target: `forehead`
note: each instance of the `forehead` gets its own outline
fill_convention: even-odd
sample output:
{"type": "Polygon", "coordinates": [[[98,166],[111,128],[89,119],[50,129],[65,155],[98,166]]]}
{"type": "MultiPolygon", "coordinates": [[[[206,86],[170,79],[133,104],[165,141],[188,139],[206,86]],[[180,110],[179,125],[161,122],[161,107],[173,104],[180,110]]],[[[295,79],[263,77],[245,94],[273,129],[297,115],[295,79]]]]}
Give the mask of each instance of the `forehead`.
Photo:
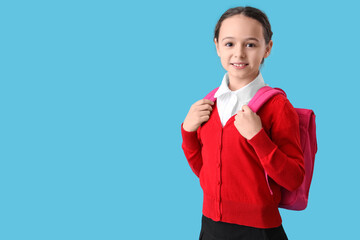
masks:
{"type": "Polygon", "coordinates": [[[219,38],[220,42],[224,37],[233,37],[241,39],[241,38],[254,37],[261,39],[263,38],[263,29],[261,23],[254,19],[243,15],[236,15],[223,20],[223,21],[220,28],[219,34],[219,38]]]}

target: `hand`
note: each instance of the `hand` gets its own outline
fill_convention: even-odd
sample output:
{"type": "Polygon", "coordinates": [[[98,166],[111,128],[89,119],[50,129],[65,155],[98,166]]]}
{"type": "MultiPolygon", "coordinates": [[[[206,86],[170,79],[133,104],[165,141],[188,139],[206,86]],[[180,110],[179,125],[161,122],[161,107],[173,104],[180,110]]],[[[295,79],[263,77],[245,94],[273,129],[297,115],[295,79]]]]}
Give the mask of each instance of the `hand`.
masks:
{"type": "Polygon", "coordinates": [[[193,104],[190,109],[184,121],[183,126],[184,130],[191,132],[192,131],[196,131],[201,124],[209,119],[212,109],[211,105],[215,104],[211,100],[205,99],[201,99],[193,104]]]}
{"type": "Polygon", "coordinates": [[[246,105],[244,105],[241,110],[236,113],[234,124],[235,126],[241,135],[245,138],[249,140],[253,137],[262,129],[262,125],[260,117],[254,112],[246,105]]]}

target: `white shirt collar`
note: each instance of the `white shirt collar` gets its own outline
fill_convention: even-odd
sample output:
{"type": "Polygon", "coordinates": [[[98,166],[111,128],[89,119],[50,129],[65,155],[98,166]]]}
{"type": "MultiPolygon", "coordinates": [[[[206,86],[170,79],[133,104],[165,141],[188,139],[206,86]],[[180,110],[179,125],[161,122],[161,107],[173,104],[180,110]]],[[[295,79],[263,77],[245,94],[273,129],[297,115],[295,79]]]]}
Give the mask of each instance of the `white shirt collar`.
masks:
{"type": "Polygon", "coordinates": [[[221,95],[230,94],[236,94],[239,100],[246,101],[250,101],[250,100],[256,93],[261,87],[267,86],[264,81],[261,73],[259,72],[258,76],[252,81],[246,85],[239,89],[235,91],[231,91],[228,86],[229,85],[229,81],[228,72],[226,72],[224,76],[221,84],[214,96],[216,98],[223,96],[221,95]]]}

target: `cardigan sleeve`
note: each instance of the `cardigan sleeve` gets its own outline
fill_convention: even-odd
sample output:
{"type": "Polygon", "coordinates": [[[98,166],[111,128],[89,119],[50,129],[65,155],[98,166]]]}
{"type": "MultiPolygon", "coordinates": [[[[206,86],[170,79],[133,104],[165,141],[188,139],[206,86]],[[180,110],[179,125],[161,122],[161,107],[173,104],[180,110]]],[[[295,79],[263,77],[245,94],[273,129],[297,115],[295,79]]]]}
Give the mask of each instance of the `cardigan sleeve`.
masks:
{"type": "Polygon", "coordinates": [[[183,122],[181,125],[181,132],[183,141],[182,144],[182,148],[184,152],[186,158],[192,170],[198,178],[199,176],[202,165],[202,158],[201,151],[202,145],[199,134],[201,126],[195,131],[191,132],[187,131],[183,128],[183,122]]]}
{"type": "Polygon", "coordinates": [[[270,177],[281,186],[290,191],[296,190],[303,182],[305,172],[304,167],[304,159],[300,141],[300,131],[298,114],[287,98],[276,98],[279,100],[273,102],[277,106],[269,106],[276,110],[270,132],[271,139],[267,134],[263,128],[253,138],[248,141],[253,147],[265,170],[270,177]]]}

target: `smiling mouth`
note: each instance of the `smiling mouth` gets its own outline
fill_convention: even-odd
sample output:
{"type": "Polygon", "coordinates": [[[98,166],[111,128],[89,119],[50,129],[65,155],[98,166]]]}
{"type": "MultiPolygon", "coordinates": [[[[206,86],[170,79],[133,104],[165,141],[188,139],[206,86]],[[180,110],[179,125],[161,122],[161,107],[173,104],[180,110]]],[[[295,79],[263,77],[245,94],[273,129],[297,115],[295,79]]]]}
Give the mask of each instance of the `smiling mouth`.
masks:
{"type": "Polygon", "coordinates": [[[242,64],[231,63],[231,65],[233,65],[237,67],[243,67],[248,65],[249,64],[241,63],[242,64]]]}

